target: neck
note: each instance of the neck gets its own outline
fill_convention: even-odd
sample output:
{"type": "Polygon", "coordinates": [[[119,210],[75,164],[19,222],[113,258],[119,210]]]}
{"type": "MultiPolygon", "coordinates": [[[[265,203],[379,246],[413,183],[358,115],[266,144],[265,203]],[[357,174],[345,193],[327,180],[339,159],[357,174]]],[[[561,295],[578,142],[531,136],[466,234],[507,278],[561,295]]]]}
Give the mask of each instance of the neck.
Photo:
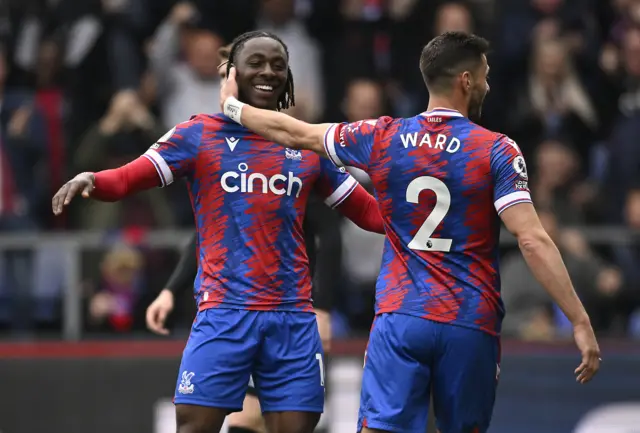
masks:
{"type": "Polygon", "coordinates": [[[427,109],[427,113],[437,108],[442,108],[454,110],[460,112],[463,116],[468,117],[469,113],[468,112],[467,104],[454,101],[454,98],[439,95],[435,95],[431,94],[429,102],[427,109]]]}

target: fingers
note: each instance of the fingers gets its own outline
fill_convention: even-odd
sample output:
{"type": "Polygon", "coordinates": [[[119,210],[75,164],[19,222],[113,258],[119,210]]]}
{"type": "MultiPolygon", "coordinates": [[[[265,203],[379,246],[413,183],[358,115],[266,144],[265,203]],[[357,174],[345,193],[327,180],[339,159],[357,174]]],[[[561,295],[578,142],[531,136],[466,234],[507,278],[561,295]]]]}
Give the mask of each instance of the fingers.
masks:
{"type": "Polygon", "coordinates": [[[231,66],[227,79],[229,81],[235,81],[236,75],[236,70],[235,66],[231,66]]]}
{"type": "Polygon", "coordinates": [[[63,206],[62,204],[67,193],[67,189],[69,188],[69,183],[63,185],[54,196],[52,200],[52,210],[55,216],[61,214],[63,206]]]}
{"type": "Polygon", "coordinates": [[[165,321],[167,316],[167,312],[163,310],[157,308],[152,305],[147,309],[146,316],[146,324],[149,330],[156,334],[161,335],[168,335],[169,332],[164,326],[165,321]]]}
{"type": "Polygon", "coordinates": [[[55,215],[59,215],[62,213],[64,206],[66,206],[72,201],[73,197],[77,194],[81,187],[81,184],[78,182],[70,181],[64,185],[60,189],[54,196],[52,200],[52,210],[55,215]]]}
{"type": "Polygon", "coordinates": [[[82,197],[85,198],[89,198],[94,188],[95,187],[91,184],[88,184],[82,191],[82,197]]]}
{"type": "Polygon", "coordinates": [[[584,384],[588,382],[595,376],[599,369],[601,360],[598,353],[590,353],[585,355],[584,353],[582,362],[574,372],[577,376],[576,381],[582,384],[584,384]]]}

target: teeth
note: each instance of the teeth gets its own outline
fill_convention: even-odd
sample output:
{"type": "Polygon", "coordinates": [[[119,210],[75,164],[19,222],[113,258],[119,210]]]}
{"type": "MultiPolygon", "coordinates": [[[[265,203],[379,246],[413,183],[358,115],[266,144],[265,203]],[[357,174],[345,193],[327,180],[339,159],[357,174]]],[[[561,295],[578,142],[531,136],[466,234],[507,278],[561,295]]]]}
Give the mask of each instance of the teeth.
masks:
{"type": "Polygon", "coordinates": [[[265,91],[273,91],[273,87],[272,86],[264,85],[255,85],[254,87],[257,89],[265,91]]]}

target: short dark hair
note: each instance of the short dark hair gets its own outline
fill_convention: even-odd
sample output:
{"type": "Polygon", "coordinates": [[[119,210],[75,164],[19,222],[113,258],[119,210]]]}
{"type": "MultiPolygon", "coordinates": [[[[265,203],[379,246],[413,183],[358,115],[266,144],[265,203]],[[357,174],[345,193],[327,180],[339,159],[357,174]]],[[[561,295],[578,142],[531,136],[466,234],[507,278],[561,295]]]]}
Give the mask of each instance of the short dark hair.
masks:
{"type": "Polygon", "coordinates": [[[446,32],[434,38],[423,48],[420,58],[420,69],[424,81],[428,89],[438,91],[448,90],[451,82],[451,78],[464,71],[477,66],[482,60],[482,56],[487,54],[489,50],[489,42],[481,37],[463,32],[455,31],[453,32],[446,32]]]}
{"type": "MultiPolygon", "coordinates": [[[[287,45],[276,35],[270,32],[257,30],[259,31],[256,31],[247,32],[237,37],[231,44],[227,66],[227,74],[235,62],[238,54],[247,41],[257,38],[261,38],[263,37],[272,39],[281,44],[285,51],[287,58],[287,62],[289,59],[289,53],[287,45]]],[[[279,96],[277,109],[280,110],[286,109],[295,105],[294,86],[292,71],[288,67],[287,74],[287,79],[284,92],[279,96]]]]}

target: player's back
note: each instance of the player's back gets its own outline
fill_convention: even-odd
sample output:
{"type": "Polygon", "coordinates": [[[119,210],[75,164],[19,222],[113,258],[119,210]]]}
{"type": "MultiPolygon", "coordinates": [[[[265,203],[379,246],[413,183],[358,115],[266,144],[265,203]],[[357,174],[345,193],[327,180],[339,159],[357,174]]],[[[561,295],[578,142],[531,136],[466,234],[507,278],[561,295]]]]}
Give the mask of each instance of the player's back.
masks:
{"type": "Polygon", "coordinates": [[[391,122],[381,134],[380,144],[373,149],[370,171],[378,196],[383,216],[390,225],[389,240],[384,254],[383,267],[378,284],[378,312],[395,311],[421,315],[437,321],[452,322],[497,334],[504,311],[500,294],[498,263],[499,222],[498,213],[510,202],[519,200],[518,190],[527,191],[527,186],[523,160],[513,161],[518,147],[505,137],[478,126],[455,111],[442,109],[391,122]],[[506,182],[500,171],[506,164],[508,169],[506,182]]]}
{"type": "Polygon", "coordinates": [[[307,200],[313,187],[331,207],[339,204],[343,194],[352,191],[356,184],[355,180],[312,152],[286,149],[255,134],[221,114],[195,116],[173,129],[146,153],[155,164],[164,180],[181,176],[187,179],[198,232],[199,266],[195,286],[200,308],[225,308],[259,310],[311,311],[311,280],[302,227],[307,200]]]}
{"type": "Polygon", "coordinates": [[[344,126],[333,135],[340,145],[327,144],[327,153],[338,163],[358,165],[369,173],[373,182],[381,212],[386,224],[387,234],[381,271],[377,282],[376,313],[398,312],[479,329],[494,334],[499,333],[504,310],[500,296],[500,286],[498,270],[499,212],[510,205],[523,201],[530,201],[526,179],[526,169],[516,144],[506,137],[480,127],[454,110],[439,109],[407,119],[382,118],[344,126]]]}

